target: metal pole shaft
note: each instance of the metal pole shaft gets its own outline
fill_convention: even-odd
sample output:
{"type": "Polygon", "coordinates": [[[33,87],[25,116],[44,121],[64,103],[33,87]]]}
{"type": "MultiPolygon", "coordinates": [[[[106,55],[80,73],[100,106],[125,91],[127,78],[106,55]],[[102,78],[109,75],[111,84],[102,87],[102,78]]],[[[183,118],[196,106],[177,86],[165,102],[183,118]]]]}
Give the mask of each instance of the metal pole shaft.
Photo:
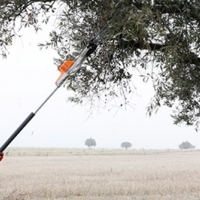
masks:
{"type": "Polygon", "coordinates": [[[43,106],[51,97],[58,89],[60,87],[56,87],[53,91],[45,100],[38,108],[35,112],[35,115],[43,106]]]}
{"type": "Polygon", "coordinates": [[[29,115],[22,123],[14,132],[1,147],[0,150],[0,152],[3,152],[7,147],[14,139],[21,131],[30,121],[35,115],[32,111],[29,115]]]}

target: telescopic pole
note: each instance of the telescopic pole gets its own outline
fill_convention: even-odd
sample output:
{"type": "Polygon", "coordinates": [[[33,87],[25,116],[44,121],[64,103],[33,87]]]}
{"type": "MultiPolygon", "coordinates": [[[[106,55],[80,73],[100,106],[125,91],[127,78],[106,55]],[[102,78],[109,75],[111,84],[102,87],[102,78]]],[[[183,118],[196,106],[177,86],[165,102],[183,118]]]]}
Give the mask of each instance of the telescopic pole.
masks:
{"type": "Polygon", "coordinates": [[[99,43],[99,39],[93,38],[94,39],[90,40],[88,46],[84,49],[75,62],[74,62],[66,69],[66,65],[65,65],[67,61],[62,64],[59,69],[61,72],[61,68],[66,70],[59,79],[59,80],[56,81],[56,86],[57,86],[51,93],[38,108],[35,112],[31,112],[27,117],[22,123],[13,133],[0,148],[0,162],[3,158],[3,152],[8,146],[16,137],[23,129],[32,119],[36,114],[44,105],[58,89],[64,82],[68,76],[75,73],[80,69],[81,65],[85,58],[95,51],[95,50],[99,43]],[[61,67],[64,66],[63,68],[61,67]]]}

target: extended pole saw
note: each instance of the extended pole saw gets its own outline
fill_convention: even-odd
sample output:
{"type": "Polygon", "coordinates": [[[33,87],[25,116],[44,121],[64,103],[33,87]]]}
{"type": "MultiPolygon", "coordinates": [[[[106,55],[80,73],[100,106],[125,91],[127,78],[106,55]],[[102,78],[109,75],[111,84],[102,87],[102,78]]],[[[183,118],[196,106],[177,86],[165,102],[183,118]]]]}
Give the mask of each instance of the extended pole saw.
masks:
{"type": "Polygon", "coordinates": [[[96,49],[97,47],[101,42],[100,36],[99,35],[90,40],[85,48],[81,53],[78,58],[74,61],[73,60],[65,61],[59,68],[59,72],[60,70],[61,74],[57,80],[56,83],[56,87],[52,92],[38,108],[35,112],[31,112],[28,116],[22,123],[14,132],[6,141],[1,147],[0,150],[0,162],[3,158],[3,153],[4,151],[8,146],[23,129],[31,120],[43,106],[58,89],[64,82],[68,76],[75,74],[80,68],[82,64],[86,57],[90,56],[96,49]]]}

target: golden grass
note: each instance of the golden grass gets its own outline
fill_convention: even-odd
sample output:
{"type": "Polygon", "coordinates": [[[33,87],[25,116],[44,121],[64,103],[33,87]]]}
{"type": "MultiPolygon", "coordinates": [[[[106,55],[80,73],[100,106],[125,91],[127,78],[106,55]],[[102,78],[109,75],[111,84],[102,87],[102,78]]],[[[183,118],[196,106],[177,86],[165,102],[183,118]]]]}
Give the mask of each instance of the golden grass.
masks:
{"type": "Polygon", "coordinates": [[[8,154],[0,164],[0,199],[5,200],[27,200],[31,199],[52,200],[128,200],[200,200],[200,152],[196,150],[192,151],[159,151],[113,150],[84,150],[78,149],[74,150],[56,149],[10,149],[8,154]]]}

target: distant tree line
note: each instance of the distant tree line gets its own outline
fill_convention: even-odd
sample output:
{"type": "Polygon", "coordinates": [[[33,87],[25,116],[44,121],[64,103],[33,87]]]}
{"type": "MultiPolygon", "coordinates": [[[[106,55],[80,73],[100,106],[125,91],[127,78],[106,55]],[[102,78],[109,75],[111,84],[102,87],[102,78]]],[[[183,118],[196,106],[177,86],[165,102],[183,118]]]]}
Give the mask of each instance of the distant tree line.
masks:
{"type": "MultiPolygon", "coordinates": [[[[191,142],[185,141],[187,142],[182,142],[179,146],[178,145],[179,149],[195,149],[195,146],[190,143],[191,142]]],[[[91,147],[95,147],[97,144],[95,140],[96,139],[94,139],[91,137],[85,140],[85,145],[90,149],[91,147]]],[[[126,149],[127,151],[127,149],[132,147],[132,143],[127,141],[123,142],[122,142],[120,146],[120,147],[126,149]]]]}

